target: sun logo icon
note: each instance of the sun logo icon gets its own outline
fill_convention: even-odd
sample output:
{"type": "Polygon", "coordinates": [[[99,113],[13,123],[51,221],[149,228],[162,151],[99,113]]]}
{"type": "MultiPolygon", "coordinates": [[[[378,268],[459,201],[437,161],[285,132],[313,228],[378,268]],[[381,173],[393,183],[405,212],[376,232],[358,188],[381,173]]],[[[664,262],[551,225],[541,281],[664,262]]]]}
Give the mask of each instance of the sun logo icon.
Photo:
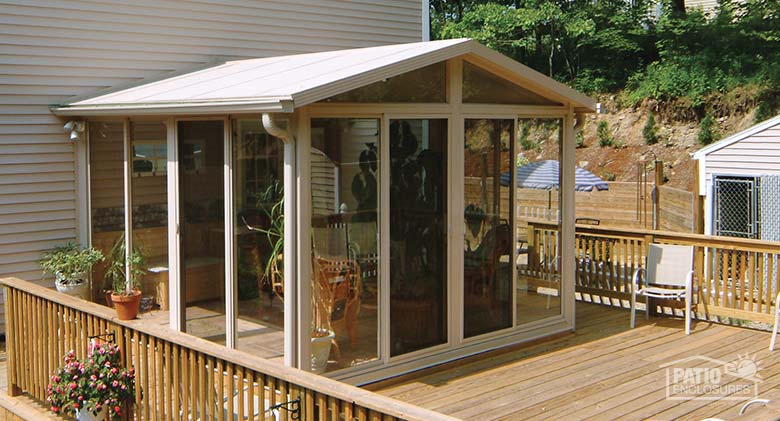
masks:
{"type": "Polygon", "coordinates": [[[747,355],[739,355],[736,361],[729,362],[725,366],[725,373],[733,376],[756,381],[760,381],[761,377],[758,373],[760,367],[755,354],[753,356],[747,355]]]}

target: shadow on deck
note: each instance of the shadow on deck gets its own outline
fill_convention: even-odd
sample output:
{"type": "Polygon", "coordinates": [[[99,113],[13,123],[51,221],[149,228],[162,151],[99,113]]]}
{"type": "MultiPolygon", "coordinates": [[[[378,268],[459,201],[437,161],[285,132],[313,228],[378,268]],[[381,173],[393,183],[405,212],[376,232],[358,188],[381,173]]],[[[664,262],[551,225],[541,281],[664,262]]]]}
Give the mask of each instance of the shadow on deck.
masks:
{"type": "MultiPolygon", "coordinates": [[[[699,420],[711,417],[733,419],[744,402],[749,399],[746,392],[737,392],[726,399],[713,400],[693,399],[680,395],[667,396],[666,364],[690,357],[702,356],[727,362],[754,359],[758,364],[758,395],[763,395],[780,385],[780,352],[770,353],[768,349],[770,333],[703,322],[695,323],[691,336],[684,336],[682,319],[668,317],[645,320],[640,315],[638,328],[629,330],[629,312],[618,308],[577,302],[577,332],[506,352],[488,354],[440,369],[425,370],[399,380],[370,385],[370,389],[391,397],[459,418],[484,420],[501,419],[694,419],[699,420]]],[[[725,377],[722,382],[737,386],[746,381],[725,377]]],[[[710,360],[692,367],[722,367],[710,360]]]]}

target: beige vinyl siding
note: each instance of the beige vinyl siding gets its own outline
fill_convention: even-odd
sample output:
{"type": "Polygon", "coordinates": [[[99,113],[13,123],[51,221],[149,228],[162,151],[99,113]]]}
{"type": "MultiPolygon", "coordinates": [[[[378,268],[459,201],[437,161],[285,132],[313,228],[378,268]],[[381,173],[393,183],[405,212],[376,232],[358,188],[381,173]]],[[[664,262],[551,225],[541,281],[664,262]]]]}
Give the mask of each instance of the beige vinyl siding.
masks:
{"type": "Polygon", "coordinates": [[[711,12],[717,9],[719,2],[718,0],[686,0],[685,2],[686,8],[691,9],[700,9],[707,13],[711,12]]]}
{"type": "Polygon", "coordinates": [[[420,0],[278,0],[274,1],[230,0],[199,1],[163,0],[0,0],[0,276],[17,276],[28,280],[44,282],[37,261],[43,251],[77,236],[78,207],[77,202],[74,147],[62,129],[64,121],[49,113],[49,106],[73,96],[91,94],[106,88],[125,85],[221,60],[262,57],[422,41],[422,13],[420,0]]]}

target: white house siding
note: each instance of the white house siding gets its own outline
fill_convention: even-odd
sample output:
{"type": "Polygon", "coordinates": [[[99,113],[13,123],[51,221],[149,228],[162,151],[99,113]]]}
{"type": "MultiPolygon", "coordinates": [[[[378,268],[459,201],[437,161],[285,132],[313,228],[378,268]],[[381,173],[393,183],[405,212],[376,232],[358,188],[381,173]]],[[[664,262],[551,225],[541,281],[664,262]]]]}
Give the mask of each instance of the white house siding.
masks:
{"type": "Polygon", "coordinates": [[[44,282],[37,262],[43,250],[77,237],[78,210],[74,147],[62,129],[63,121],[50,114],[48,106],[73,96],[93,93],[104,88],[133,83],[141,79],[192,68],[215,60],[260,57],[420,41],[422,37],[422,9],[420,0],[262,0],[167,1],[163,0],[0,0],[0,276],[17,276],[28,280],[44,282]]]}
{"type": "Polygon", "coordinates": [[[719,2],[718,0],[686,0],[685,2],[686,8],[693,9],[700,9],[708,13],[715,10],[718,6],[719,2]]]}
{"type": "Polygon", "coordinates": [[[705,179],[707,183],[707,190],[711,188],[714,175],[747,175],[780,174],[780,124],[773,126],[723,148],[709,153],[706,157],[705,179]]]}

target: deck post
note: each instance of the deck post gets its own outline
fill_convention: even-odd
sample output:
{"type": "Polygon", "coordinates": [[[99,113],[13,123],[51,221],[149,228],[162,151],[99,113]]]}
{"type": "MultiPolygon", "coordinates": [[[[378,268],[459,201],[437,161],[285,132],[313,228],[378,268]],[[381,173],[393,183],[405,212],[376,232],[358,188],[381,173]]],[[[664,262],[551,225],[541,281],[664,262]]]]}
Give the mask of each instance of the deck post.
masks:
{"type": "Polygon", "coordinates": [[[17,365],[16,348],[16,336],[18,333],[14,321],[13,315],[16,311],[16,305],[15,301],[11,296],[11,288],[6,285],[3,289],[5,308],[4,316],[6,329],[7,377],[7,391],[9,396],[18,396],[22,394],[22,389],[17,386],[17,382],[16,369],[17,365]]]}
{"type": "Polygon", "coordinates": [[[561,262],[561,270],[560,274],[562,314],[564,318],[571,326],[572,330],[576,328],[575,305],[575,257],[574,253],[575,241],[575,172],[576,160],[574,124],[575,114],[572,106],[562,120],[562,141],[559,147],[559,153],[561,157],[560,186],[561,184],[559,208],[562,214],[559,220],[560,225],[559,250],[561,262]]]}

